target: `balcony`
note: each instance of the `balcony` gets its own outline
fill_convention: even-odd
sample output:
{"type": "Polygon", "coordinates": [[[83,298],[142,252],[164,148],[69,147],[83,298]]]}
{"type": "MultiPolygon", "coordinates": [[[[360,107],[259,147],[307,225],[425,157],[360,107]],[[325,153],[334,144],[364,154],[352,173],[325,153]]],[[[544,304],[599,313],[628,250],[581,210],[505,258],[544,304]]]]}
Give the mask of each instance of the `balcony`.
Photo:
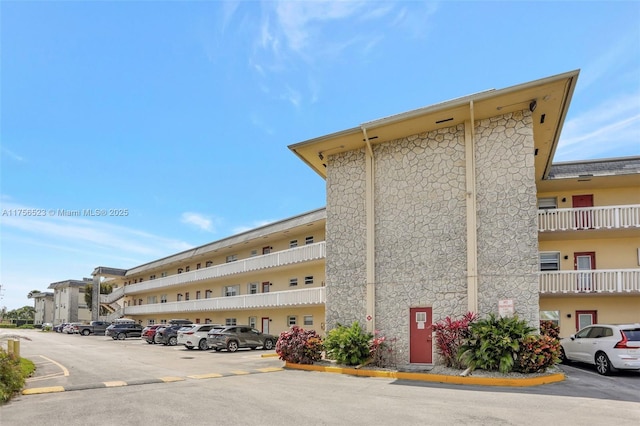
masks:
{"type": "Polygon", "coordinates": [[[640,205],[625,205],[623,206],[589,207],[581,208],[551,209],[544,209],[538,210],[538,232],[571,231],[581,230],[620,229],[640,229],[640,205]]]}
{"type": "Polygon", "coordinates": [[[112,303],[125,295],[133,294],[196,282],[271,268],[324,259],[326,256],[325,241],[241,260],[188,272],[151,280],[141,283],[129,285],[119,288],[111,294],[101,298],[101,303],[112,303]]]}
{"type": "Polygon", "coordinates": [[[540,295],[568,295],[599,294],[618,295],[633,294],[640,295],[640,269],[625,269],[623,270],[590,270],[541,272],[539,276],[540,295]]]}
{"type": "Polygon", "coordinates": [[[165,303],[161,303],[124,307],[124,315],[136,315],[217,311],[241,310],[265,308],[272,308],[306,306],[317,306],[324,305],[326,301],[325,287],[317,287],[307,289],[234,296],[165,303]]]}

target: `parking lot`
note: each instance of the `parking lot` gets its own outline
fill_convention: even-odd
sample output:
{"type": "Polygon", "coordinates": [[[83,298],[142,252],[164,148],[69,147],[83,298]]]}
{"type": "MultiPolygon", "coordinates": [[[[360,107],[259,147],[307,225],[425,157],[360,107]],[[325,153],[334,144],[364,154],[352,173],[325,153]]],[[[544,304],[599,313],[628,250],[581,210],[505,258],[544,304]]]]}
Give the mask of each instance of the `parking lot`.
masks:
{"type": "Polygon", "coordinates": [[[27,335],[34,340],[21,342],[22,356],[32,359],[38,366],[38,374],[28,382],[27,388],[61,386],[79,391],[69,391],[20,396],[0,409],[2,424],[40,424],[43,414],[56,413],[47,424],[86,425],[119,425],[155,423],[161,425],[183,421],[192,424],[414,424],[429,419],[428,424],[530,424],[533,415],[537,423],[602,424],[636,424],[640,419],[640,374],[626,373],[610,377],[600,376],[588,366],[563,366],[568,378],[560,383],[527,388],[503,388],[453,385],[374,378],[366,378],[282,369],[283,364],[271,351],[241,350],[235,353],[189,350],[179,347],[149,345],[136,338],[118,341],[98,336],[65,335],[30,331],[27,335]]]}

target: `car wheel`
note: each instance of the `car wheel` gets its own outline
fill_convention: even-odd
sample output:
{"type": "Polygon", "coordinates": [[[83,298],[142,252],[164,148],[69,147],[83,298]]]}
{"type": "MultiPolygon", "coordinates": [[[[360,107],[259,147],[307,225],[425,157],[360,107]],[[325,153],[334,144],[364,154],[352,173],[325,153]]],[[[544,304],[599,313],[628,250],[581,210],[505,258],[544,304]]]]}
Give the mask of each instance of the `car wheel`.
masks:
{"type": "Polygon", "coordinates": [[[204,351],[209,349],[206,339],[201,339],[198,346],[200,350],[204,351]]]}
{"type": "Polygon", "coordinates": [[[269,350],[273,349],[273,341],[270,339],[266,339],[263,346],[263,350],[269,350]]]}
{"type": "Polygon", "coordinates": [[[613,368],[609,359],[604,352],[598,352],[595,357],[595,361],[597,372],[602,375],[608,375],[613,372],[613,368]]]}
{"type": "Polygon", "coordinates": [[[126,334],[124,333],[120,333],[117,335],[117,339],[120,340],[125,340],[126,336],[126,334]]]}
{"type": "Polygon", "coordinates": [[[228,342],[227,346],[227,350],[230,352],[236,352],[238,349],[238,342],[231,340],[233,341],[228,342]]]}
{"type": "Polygon", "coordinates": [[[560,349],[560,355],[559,353],[560,362],[564,364],[569,364],[570,362],[570,361],[566,356],[564,349],[561,346],[560,349]]]}
{"type": "Polygon", "coordinates": [[[160,338],[158,337],[160,336],[155,335],[153,339],[153,343],[156,344],[160,344],[161,342],[160,338]]]}
{"type": "Polygon", "coordinates": [[[82,335],[84,336],[88,336],[90,333],[90,331],[86,329],[82,331],[82,335]]]}
{"type": "Polygon", "coordinates": [[[176,346],[177,344],[177,338],[172,336],[173,337],[170,337],[168,341],[168,345],[172,346],[176,346]]]}

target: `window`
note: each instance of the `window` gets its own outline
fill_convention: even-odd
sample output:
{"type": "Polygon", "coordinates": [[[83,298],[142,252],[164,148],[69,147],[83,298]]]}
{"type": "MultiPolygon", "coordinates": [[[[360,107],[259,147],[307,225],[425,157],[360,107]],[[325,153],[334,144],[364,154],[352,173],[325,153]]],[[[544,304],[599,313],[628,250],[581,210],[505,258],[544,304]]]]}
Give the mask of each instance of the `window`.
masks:
{"type": "Polygon", "coordinates": [[[223,289],[223,295],[226,297],[233,296],[237,296],[239,293],[239,285],[234,285],[236,286],[225,286],[223,289]]]}
{"type": "Polygon", "coordinates": [[[255,328],[256,327],[257,319],[255,316],[252,316],[248,318],[248,324],[251,328],[255,328]]]}
{"type": "Polygon", "coordinates": [[[191,293],[187,292],[185,294],[185,301],[191,300],[190,299],[190,294],[191,293]]]}
{"type": "Polygon", "coordinates": [[[258,251],[255,249],[253,250],[251,250],[250,255],[250,257],[254,257],[258,255],[258,251]]]}
{"type": "Polygon", "coordinates": [[[258,283],[249,283],[248,286],[248,294],[257,294],[258,292],[258,283]]]}
{"type": "Polygon", "coordinates": [[[183,297],[183,295],[179,293],[177,295],[177,301],[182,301],[183,297]]]}
{"type": "Polygon", "coordinates": [[[237,325],[237,321],[236,318],[226,318],[225,321],[225,325],[228,326],[233,326],[237,325]]]}
{"type": "Polygon", "coordinates": [[[178,274],[181,274],[183,272],[183,268],[179,268],[177,271],[178,274]]]}
{"type": "Polygon", "coordinates": [[[162,272],[161,274],[161,278],[166,277],[167,277],[167,272],[162,272]]]}
{"type": "MultiPolygon", "coordinates": [[[[200,324],[200,319],[198,318],[196,318],[195,321],[196,324],[200,324]]],[[[205,330],[200,330],[203,331],[205,330]]]]}
{"type": "Polygon", "coordinates": [[[197,270],[201,269],[201,263],[197,263],[196,267],[196,271],[197,270]]]}
{"type": "Polygon", "coordinates": [[[196,300],[199,300],[201,297],[201,291],[196,291],[196,300]]]}
{"type": "Polygon", "coordinates": [[[206,290],[205,293],[205,298],[211,298],[212,292],[211,290],[206,290]]]}
{"type": "Polygon", "coordinates": [[[287,322],[289,326],[292,326],[297,324],[297,317],[295,316],[288,316],[287,318],[287,322]]]}
{"type": "Polygon", "coordinates": [[[237,256],[235,253],[234,255],[230,255],[226,257],[226,262],[228,263],[232,262],[237,261],[237,256]]]}
{"type": "Polygon", "coordinates": [[[305,243],[306,245],[311,244],[315,243],[314,242],[314,237],[312,236],[307,236],[305,239],[305,243]]]}
{"type": "Polygon", "coordinates": [[[306,276],[304,280],[305,285],[308,285],[313,284],[314,281],[313,276],[306,276]]]}
{"type": "Polygon", "coordinates": [[[271,246],[267,246],[262,248],[262,255],[267,254],[271,253],[271,252],[273,248],[271,246]]]}
{"type": "Polygon", "coordinates": [[[560,315],[560,311],[540,311],[540,321],[550,321],[554,323],[555,325],[559,326],[560,315]]]}
{"type": "Polygon", "coordinates": [[[296,278],[291,278],[289,281],[289,286],[292,287],[297,286],[298,284],[298,279],[296,278]]]}
{"type": "Polygon", "coordinates": [[[134,279],[134,284],[136,284],[138,282],[137,279],[134,279]]]}
{"type": "Polygon", "coordinates": [[[539,198],[538,201],[538,209],[556,209],[557,207],[557,198],[555,197],[548,197],[544,198],[539,198]]]}
{"type": "Polygon", "coordinates": [[[153,304],[157,303],[157,296],[151,296],[147,297],[147,304],[153,304]]]}
{"type": "Polygon", "coordinates": [[[205,324],[211,324],[211,319],[209,318],[205,318],[205,324]]]}
{"type": "Polygon", "coordinates": [[[189,272],[190,270],[190,266],[186,266],[185,268],[185,272],[189,272]]]}
{"type": "Polygon", "coordinates": [[[155,320],[153,319],[149,319],[148,321],[148,325],[153,325],[155,324],[155,320]]]}
{"type": "Polygon", "coordinates": [[[298,246],[298,241],[296,238],[295,240],[291,240],[289,243],[289,247],[292,248],[294,248],[298,246]]]}
{"type": "Polygon", "coordinates": [[[143,282],[143,278],[140,278],[139,281],[140,283],[143,282]]]}
{"type": "Polygon", "coordinates": [[[152,280],[156,279],[156,275],[150,275],[149,279],[152,280]]]}
{"type": "Polygon", "coordinates": [[[542,252],[539,254],[540,264],[540,271],[560,271],[560,252],[542,252]]]}
{"type": "Polygon", "coordinates": [[[305,326],[312,326],[313,324],[313,316],[311,315],[305,315],[303,320],[305,326]]]}
{"type": "Polygon", "coordinates": [[[205,267],[209,267],[213,265],[213,262],[211,261],[207,261],[205,265],[207,266],[205,267]]]}
{"type": "Polygon", "coordinates": [[[138,299],[138,305],[142,305],[143,304],[143,300],[142,299],[138,299]]]}
{"type": "Polygon", "coordinates": [[[161,294],[161,302],[159,303],[166,303],[167,301],[167,294],[163,294],[162,296],[161,294]]]}

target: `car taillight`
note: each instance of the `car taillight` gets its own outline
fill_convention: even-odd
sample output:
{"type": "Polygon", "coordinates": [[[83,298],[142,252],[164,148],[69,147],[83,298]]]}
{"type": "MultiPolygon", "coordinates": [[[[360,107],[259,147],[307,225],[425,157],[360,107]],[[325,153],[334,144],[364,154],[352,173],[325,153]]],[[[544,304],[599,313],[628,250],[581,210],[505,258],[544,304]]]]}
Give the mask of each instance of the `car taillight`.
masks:
{"type": "Polygon", "coordinates": [[[190,332],[185,332],[182,334],[187,335],[191,335],[195,333],[192,331],[190,332]]]}
{"type": "Polygon", "coordinates": [[[621,331],[620,330],[621,337],[622,335],[622,340],[616,343],[617,344],[613,347],[616,349],[628,349],[627,343],[628,341],[625,334],[621,331]]]}

